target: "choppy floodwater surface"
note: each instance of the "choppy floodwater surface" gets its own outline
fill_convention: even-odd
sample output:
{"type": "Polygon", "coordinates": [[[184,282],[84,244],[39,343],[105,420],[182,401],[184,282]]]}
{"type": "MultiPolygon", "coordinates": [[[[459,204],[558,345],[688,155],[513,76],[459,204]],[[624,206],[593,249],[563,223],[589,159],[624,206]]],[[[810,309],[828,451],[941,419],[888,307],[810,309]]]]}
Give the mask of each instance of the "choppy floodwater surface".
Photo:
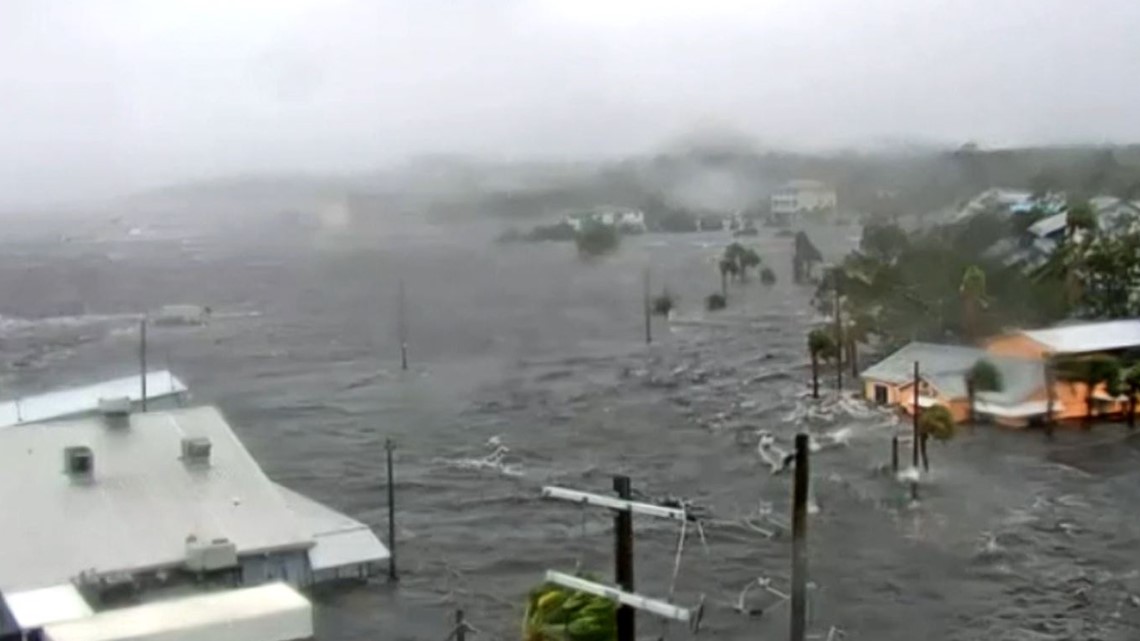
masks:
{"type": "MultiPolygon", "coordinates": [[[[0,352],[5,393],[27,392],[131,371],[136,361],[132,312],[183,302],[210,304],[218,317],[206,328],[153,330],[150,363],[171,366],[191,387],[198,401],[219,404],[270,476],[384,529],[383,439],[397,439],[401,582],[318,595],[320,638],[331,641],[384,638],[443,640],[457,606],[486,637],[517,639],[523,596],[547,568],[584,568],[610,575],[609,515],[537,499],[547,482],[606,492],[612,473],[627,473],[645,494],[686,496],[713,512],[705,546],[690,536],[675,591],[682,605],[707,595],[703,637],[753,639],[786,635],[786,606],[752,618],[733,610],[742,587],[761,575],[786,587],[790,547],[787,537],[769,540],[747,524],[769,526],[759,512],[787,516],[790,478],[773,474],[756,450],[760,430],[770,432],[784,449],[801,429],[829,443],[812,458],[816,513],[811,519],[812,633],[838,626],[852,639],[1140,639],[1140,452],[1119,426],[1102,426],[1091,434],[1064,433],[1051,443],[1036,434],[981,429],[932,450],[934,472],[919,504],[909,506],[904,488],[882,474],[895,418],[853,402],[809,402],[804,334],[813,320],[808,291],[789,284],[790,239],[766,236],[753,240],[781,280],[770,290],[755,283],[732,291],[731,327],[653,325],[657,341],[647,348],[641,337],[641,273],[650,264],[654,282],[680,295],[680,315],[699,318],[702,298],[720,285],[713,261],[728,235],[648,236],[628,241],[618,256],[585,266],[567,245],[493,246],[484,232],[444,230],[367,240],[280,238],[262,232],[230,237],[25,242],[0,248],[0,352]],[[397,279],[406,281],[413,370],[399,373],[395,305],[397,279]]],[[[639,591],[667,594],[677,533],[673,525],[636,519],[639,591]]],[[[831,228],[816,234],[827,253],[842,252],[858,231],[831,228]]],[[[641,615],[639,631],[647,637],[685,638],[688,632],[641,615]]],[[[746,607],[766,605],[754,591],[746,607]]]]}

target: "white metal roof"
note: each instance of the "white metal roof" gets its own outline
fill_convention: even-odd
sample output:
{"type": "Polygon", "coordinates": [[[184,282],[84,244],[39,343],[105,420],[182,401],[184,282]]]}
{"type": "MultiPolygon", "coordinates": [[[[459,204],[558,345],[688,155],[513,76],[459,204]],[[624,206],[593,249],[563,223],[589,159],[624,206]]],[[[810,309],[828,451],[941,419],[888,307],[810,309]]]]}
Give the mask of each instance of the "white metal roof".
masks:
{"type": "Polygon", "coordinates": [[[1067,212],[1062,212],[1041,219],[1033,223],[1028,229],[1029,233],[1039,237],[1048,237],[1065,229],[1067,224],[1067,212]]]}
{"type": "MultiPolygon", "coordinates": [[[[38,395],[0,402],[0,427],[18,424],[48,421],[96,411],[100,399],[128,397],[132,402],[141,402],[141,376],[137,374],[85,386],[50,392],[38,395]]],[[[188,391],[187,387],[170,372],[166,370],[148,373],[146,378],[148,399],[156,399],[188,391]]]]}
{"type": "Polygon", "coordinates": [[[310,546],[312,541],[282,497],[214,407],[130,415],[130,427],[110,428],[100,416],[63,423],[13,426],[0,430],[0,464],[5,482],[0,482],[0,504],[8,515],[18,514],[20,518],[8,518],[0,530],[0,590],[6,592],[66,583],[82,571],[127,572],[182,564],[188,535],[195,535],[200,540],[229,539],[241,554],[310,546]],[[63,471],[63,449],[70,446],[87,446],[94,455],[94,482],[75,483],[63,471]],[[180,460],[183,437],[208,437],[212,446],[209,466],[187,466],[180,460]]]}
{"type": "Polygon", "coordinates": [[[349,517],[283,486],[278,487],[288,506],[300,520],[303,527],[312,534],[316,544],[308,552],[312,571],[316,571],[352,565],[385,561],[390,557],[389,551],[367,525],[349,517]]]}
{"type": "Polygon", "coordinates": [[[40,628],[47,624],[83,618],[91,616],[94,612],[73,584],[64,584],[50,587],[5,594],[4,601],[20,630],[30,630],[40,628]]]}
{"type": "Polygon", "coordinates": [[[1050,351],[1056,353],[1081,353],[1107,351],[1136,347],[1140,347],[1140,319],[1123,319],[1108,321],[1065,325],[1044,329],[1023,331],[1024,335],[1043,345],[1050,351]]]}
{"type": "Polygon", "coordinates": [[[44,628],[44,641],[292,641],[311,638],[313,634],[312,607],[308,600],[288,585],[276,583],[257,587],[201,595],[102,612],[85,619],[50,625],[44,628]]]}

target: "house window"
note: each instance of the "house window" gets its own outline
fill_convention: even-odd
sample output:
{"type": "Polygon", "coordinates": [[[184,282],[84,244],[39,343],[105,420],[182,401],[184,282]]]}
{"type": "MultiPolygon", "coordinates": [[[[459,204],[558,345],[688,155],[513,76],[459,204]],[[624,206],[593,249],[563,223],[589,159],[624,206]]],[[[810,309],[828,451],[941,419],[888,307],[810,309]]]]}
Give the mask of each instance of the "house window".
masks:
{"type": "Polygon", "coordinates": [[[878,404],[888,404],[888,390],[885,385],[875,384],[874,387],[874,401],[878,404]]]}

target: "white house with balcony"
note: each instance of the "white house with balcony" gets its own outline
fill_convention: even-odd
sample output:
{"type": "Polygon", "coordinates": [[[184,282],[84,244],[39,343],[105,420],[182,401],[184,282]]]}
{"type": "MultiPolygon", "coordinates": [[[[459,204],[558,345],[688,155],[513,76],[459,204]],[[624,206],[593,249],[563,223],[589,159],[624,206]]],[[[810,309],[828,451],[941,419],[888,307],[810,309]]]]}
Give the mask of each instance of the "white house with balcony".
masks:
{"type": "Polygon", "coordinates": [[[837,205],[837,196],[834,189],[822,182],[815,180],[793,180],[783,185],[772,194],[770,198],[771,212],[778,216],[786,216],[809,212],[834,210],[837,205]]]}
{"type": "Polygon", "coordinates": [[[563,222],[572,227],[576,231],[580,231],[585,225],[596,224],[626,228],[633,228],[643,232],[646,228],[644,212],[638,209],[615,207],[598,207],[589,211],[572,214],[564,217],[563,222]]]}

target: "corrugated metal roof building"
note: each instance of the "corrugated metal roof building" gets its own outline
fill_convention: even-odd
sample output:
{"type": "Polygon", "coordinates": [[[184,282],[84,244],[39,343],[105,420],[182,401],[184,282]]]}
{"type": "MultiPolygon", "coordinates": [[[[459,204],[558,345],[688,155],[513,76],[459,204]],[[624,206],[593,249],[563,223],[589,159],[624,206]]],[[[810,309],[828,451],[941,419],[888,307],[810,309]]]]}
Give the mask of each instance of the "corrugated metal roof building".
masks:
{"type": "MultiPolygon", "coordinates": [[[[23,423],[35,423],[65,419],[96,413],[101,400],[127,398],[135,409],[141,409],[142,377],[137,374],[84,386],[61,390],[0,402],[0,428],[23,423]]],[[[169,409],[184,405],[189,399],[188,388],[168,370],[147,373],[146,377],[148,410],[169,409]]]]}
{"type": "Polygon", "coordinates": [[[13,425],[0,430],[0,502],[11,516],[0,530],[0,612],[7,633],[16,622],[9,597],[42,588],[75,585],[96,605],[109,589],[126,587],[131,593],[203,581],[235,586],[281,581],[301,586],[333,578],[364,577],[375,574],[389,553],[367,526],[273,483],[263,472],[218,411],[210,406],[188,409],[116,416],[97,416],[68,422],[13,425]]]}
{"type": "Polygon", "coordinates": [[[1045,373],[1043,363],[1039,360],[998,355],[974,347],[917,342],[912,342],[862,372],[866,397],[877,402],[909,407],[913,398],[914,363],[919,362],[920,395],[919,400],[920,407],[942,402],[949,405],[960,421],[966,406],[956,407],[955,403],[969,398],[964,374],[980,359],[992,363],[1002,377],[1002,390],[994,392],[979,392],[976,396],[976,411],[1000,418],[1024,418],[1045,412],[1044,404],[1031,400],[1045,389],[1045,373]]]}
{"type": "Polygon", "coordinates": [[[286,584],[276,583],[258,587],[203,594],[103,612],[81,619],[50,624],[43,628],[43,641],[298,641],[313,638],[312,607],[308,599],[286,584]]]}

